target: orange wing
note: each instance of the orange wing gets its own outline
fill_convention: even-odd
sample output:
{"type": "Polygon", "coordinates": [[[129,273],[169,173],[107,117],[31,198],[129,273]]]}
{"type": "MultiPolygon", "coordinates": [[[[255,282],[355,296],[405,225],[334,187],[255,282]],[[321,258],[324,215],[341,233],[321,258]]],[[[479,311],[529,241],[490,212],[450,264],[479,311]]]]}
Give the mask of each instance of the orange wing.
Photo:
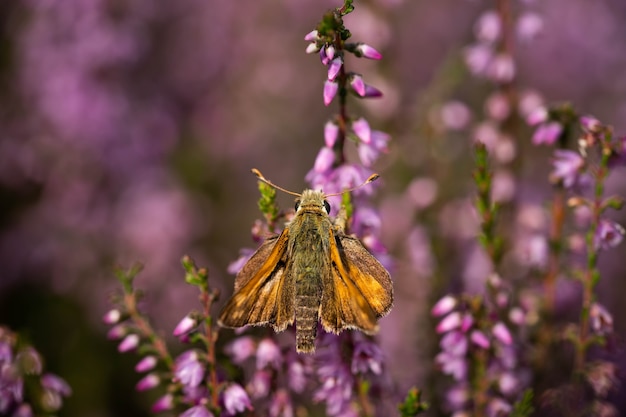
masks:
{"type": "Polygon", "coordinates": [[[287,250],[289,237],[289,230],[285,229],[280,236],[266,240],[239,272],[235,281],[235,292],[220,313],[218,324],[225,327],[241,327],[245,325],[272,325],[276,331],[281,331],[294,321],[294,304],[293,289],[295,285],[290,269],[287,250]]]}
{"type": "Polygon", "coordinates": [[[341,234],[336,237],[330,229],[330,256],[332,266],[330,276],[323,277],[324,282],[320,315],[322,324],[326,331],[337,333],[347,328],[356,328],[368,334],[375,333],[378,329],[377,318],[387,313],[392,305],[392,289],[391,280],[387,271],[361,244],[358,240],[341,234]]]}

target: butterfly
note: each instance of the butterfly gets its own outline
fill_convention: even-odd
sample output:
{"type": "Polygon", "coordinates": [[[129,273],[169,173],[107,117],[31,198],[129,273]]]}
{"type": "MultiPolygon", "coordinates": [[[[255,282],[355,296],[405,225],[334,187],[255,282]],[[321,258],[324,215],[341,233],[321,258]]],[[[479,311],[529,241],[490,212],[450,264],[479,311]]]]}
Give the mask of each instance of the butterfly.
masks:
{"type": "MultiPolygon", "coordinates": [[[[393,302],[393,287],[389,273],[358,239],[345,233],[345,215],[338,215],[334,222],[329,218],[330,206],[323,192],[308,189],[299,194],[282,189],[264,178],[258,170],[253,170],[259,179],[271,186],[297,196],[295,217],[286,226],[280,235],[268,238],[251,257],[236,276],[234,293],[221,311],[218,322],[221,326],[235,328],[247,325],[270,325],[278,333],[295,323],[296,335],[296,349],[298,353],[311,353],[315,351],[315,342],[318,321],[326,332],[338,333],[346,329],[356,329],[368,334],[375,334],[378,329],[377,320],[389,312],[393,302]]],[[[374,174],[363,186],[379,177],[374,174]]]]}

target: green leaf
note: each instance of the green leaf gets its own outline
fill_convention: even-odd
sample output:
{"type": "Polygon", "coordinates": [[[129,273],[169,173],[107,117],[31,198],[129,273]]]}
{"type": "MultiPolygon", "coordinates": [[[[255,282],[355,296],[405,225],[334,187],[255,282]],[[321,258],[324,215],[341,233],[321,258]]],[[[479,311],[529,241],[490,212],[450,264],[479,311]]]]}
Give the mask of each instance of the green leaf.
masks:
{"type": "Polygon", "coordinates": [[[412,417],[417,415],[427,410],[428,408],[428,404],[421,401],[421,391],[415,387],[414,387],[409,390],[403,403],[399,404],[398,407],[401,417],[412,417]]]}
{"type": "Polygon", "coordinates": [[[533,393],[532,389],[527,389],[524,393],[522,398],[514,404],[514,407],[512,411],[511,417],[528,417],[534,412],[534,408],[532,404],[533,400],[533,393]]]}

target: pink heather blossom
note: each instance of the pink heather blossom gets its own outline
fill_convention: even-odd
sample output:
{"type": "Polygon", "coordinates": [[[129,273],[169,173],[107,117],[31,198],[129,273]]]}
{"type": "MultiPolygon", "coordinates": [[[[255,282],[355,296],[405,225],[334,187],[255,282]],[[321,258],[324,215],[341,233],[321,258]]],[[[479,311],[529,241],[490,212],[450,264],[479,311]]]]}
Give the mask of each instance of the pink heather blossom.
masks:
{"type": "Polygon", "coordinates": [[[325,106],[328,106],[332,101],[336,95],[338,91],[338,83],[334,81],[330,81],[328,80],[324,82],[323,97],[325,106]]]}
{"type": "Polygon", "coordinates": [[[504,323],[498,321],[493,327],[492,331],[495,338],[505,345],[510,345],[514,342],[511,334],[509,330],[504,323]]]}
{"type": "Polygon", "coordinates": [[[476,345],[484,349],[485,349],[489,348],[490,344],[490,342],[486,335],[481,331],[479,330],[473,330],[470,335],[470,340],[476,345]]]}
{"type": "Polygon", "coordinates": [[[534,108],[536,109],[529,111],[529,112],[526,118],[526,122],[531,126],[535,126],[548,120],[549,114],[548,109],[542,106],[534,108]]]}
{"type": "Polygon", "coordinates": [[[457,328],[461,325],[462,320],[460,312],[454,312],[447,316],[438,324],[436,328],[436,332],[441,334],[457,328]]]}
{"type": "Polygon", "coordinates": [[[259,343],[256,353],[257,360],[256,365],[257,369],[262,369],[269,365],[275,369],[279,369],[279,368],[282,363],[282,353],[280,349],[276,343],[272,339],[266,338],[259,343]]]}
{"type": "Polygon", "coordinates": [[[197,326],[197,320],[188,315],[187,315],[178,323],[173,332],[173,336],[180,336],[190,332],[197,326]]]}
{"type": "Polygon", "coordinates": [[[490,62],[487,75],[491,79],[496,82],[503,83],[507,83],[513,80],[515,76],[515,63],[512,57],[507,54],[501,53],[494,57],[494,59],[490,62]]]}
{"type": "Polygon", "coordinates": [[[138,372],[146,372],[153,369],[157,365],[158,361],[157,357],[153,355],[150,355],[146,356],[137,363],[135,367],[135,371],[138,372]]]}
{"type": "Polygon", "coordinates": [[[549,145],[553,145],[558,139],[563,131],[563,127],[559,122],[552,122],[544,123],[539,125],[534,133],[532,137],[532,143],[535,145],[545,144],[549,145]]]}
{"type": "Polygon", "coordinates": [[[583,158],[579,153],[569,150],[556,149],[554,153],[553,165],[554,169],[551,174],[552,181],[560,181],[565,188],[570,188],[575,185],[581,180],[582,172],[585,162],[583,158]]]}
{"type": "Polygon", "coordinates": [[[252,337],[248,336],[242,336],[235,339],[226,346],[225,350],[235,364],[241,364],[247,359],[253,355],[256,350],[256,343],[252,337]]]}
{"type": "Polygon", "coordinates": [[[122,314],[121,313],[118,309],[113,309],[109,311],[103,316],[103,322],[110,325],[118,323],[121,318],[122,314]]]}
{"type": "Polygon", "coordinates": [[[539,14],[531,12],[525,12],[519,16],[516,27],[516,33],[519,39],[523,41],[529,41],[534,39],[543,29],[544,24],[543,19],[539,14]]]}
{"type": "Polygon", "coordinates": [[[599,223],[594,236],[594,246],[596,250],[601,249],[609,249],[617,246],[622,242],[625,232],[624,228],[619,224],[607,219],[600,219],[599,223]]]}
{"type": "Polygon", "coordinates": [[[457,298],[451,295],[447,295],[442,298],[433,306],[431,310],[431,314],[436,317],[439,317],[449,313],[455,308],[457,304],[457,298]]]}
{"type": "Polygon", "coordinates": [[[335,50],[334,46],[330,45],[324,49],[326,57],[329,60],[333,60],[333,59],[335,56],[335,50]]]}
{"type": "Polygon", "coordinates": [[[311,42],[313,43],[309,43],[305,51],[308,54],[312,54],[317,52],[321,49],[320,48],[316,42],[311,42]]]}
{"type": "Polygon", "coordinates": [[[329,121],[325,124],[324,131],[324,136],[326,147],[331,148],[334,146],[338,138],[339,132],[339,127],[335,122],[329,121]]]}
{"type": "Polygon", "coordinates": [[[361,43],[356,46],[355,51],[355,55],[358,57],[362,57],[375,60],[379,60],[382,59],[382,55],[377,50],[370,46],[363,43],[361,43]]]}
{"type": "Polygon", "coordinates": [[[453,131],[457,131],[467,128],[472,116],[470,110],[466,104],[457,100],[451,100],[442,105],[440,112],[441,121],[446,128],[453,131]]]}
{"type": "Polygon", "coordinates": [[[159,385],[160,381],[160,379],[157,374],[152,373],[143,377],[136,385],[136,390],[139,391],[143,391],[151,389],[159,385]]]}
{"type": "Polygon", "coordinates": [[[371,130],[369,124],[366,119],[360,118],[352,123],[352,130],[360,140],[364,143],[369,144],[371,141],[371,130]]]}
{"type": "Polygon", "coordinates": [[[333,164],[335,159],[335,155],[332,149],[326,147],[322,147],[319,152],[317,156],[315,161],[313,171],[320,173],[327,172],[331,168],[333,164]]]}
{"type": "Polygon", "coordinates": [[[122,353],[127,352],[133,350],[138,346],[140,341],[140,337],[138,335],[134,334],[129,334],[131,335],[126,336],[118,346],[118,351],[122,353]]]}
{"type": "Polygon", "coordinates": [[[334,81],[337,76],[339,73],[343,64],[342,58],[338,57],[329,62],[327,76],[328,80],[333,81],[334,81]]]}
{"type": "Polygon", "coordinates": [[[316,30],[314,30],[305,35],[304,40],[307,41],[314,41],[318,39],[318,31],[316,30]]]}
{"type": "Polygon", "coordinates": [[[188,409],[183,413],[178,417],[213,417],[213,414],[203,405],[198,405],[188,409]]]}
{"type": "Polygon", "coordinates": [[[174,405],[174,399],[172,395],[171,394],[167,394],[162,397],[161,397],[155,402],[151,408],[152,412],[156,413],[173,409],[174,405]]]}
{"type": "Polygon", "coordinates": [[[240,385],[236,384],[231,384],[225,389],[223,393],[223,397],[224,407],[227,412],[233,415],[247,410],[252,410],[253,408],[247,393],[240,385]]]}
{"type": "Polygon", "coordinates": [[[365,84],[361,75],[357,74],[353,74],[350,78],[349,82],[351,87],[352,87],[357,94],[362,97],[365,95],[365,84]]]}
{"type": "Polygon", "coordinates": [[[478,19],[474,27],[474,32],[477,39],[483,42],[490,43],[494,43],[500,38],[502,31],[502,22],[498,13],[494,10],[490,10],[483,13],[478,19]]]}

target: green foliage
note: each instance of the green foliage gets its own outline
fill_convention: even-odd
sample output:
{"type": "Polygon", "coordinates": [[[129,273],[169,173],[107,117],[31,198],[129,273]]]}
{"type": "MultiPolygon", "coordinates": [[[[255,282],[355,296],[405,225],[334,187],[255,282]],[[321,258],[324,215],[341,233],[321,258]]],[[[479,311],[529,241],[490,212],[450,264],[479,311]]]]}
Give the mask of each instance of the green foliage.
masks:
{"type": "Polygon", "coordinates": [[[269,223],[272,224],[276,221],[279,215],[279,208],[276,202],[276,189],[273,187],[259,180],[259,189],[261,196],[258,202],[258,206],[260,210],[264,215],[269,223]]]}
{"type": "Polygon", "coordinates": [[[398,407],[401,417],[410,417],[415,416],[422,413],[428,409],[428,404],[421,401],[421,396],[422,392],[418,388],[413,387],[409,391],[403,403],[399,404],[398,407]]]}
{"type": "Polygon", "coordinates": [[[511,414],[511,417],[527,417],[531,415],[534,411],[534,407],[532,405],[534,395],[532,389],[527,389],[524,393],[522,398],[514,404],[514,407],[511,414]]]}

